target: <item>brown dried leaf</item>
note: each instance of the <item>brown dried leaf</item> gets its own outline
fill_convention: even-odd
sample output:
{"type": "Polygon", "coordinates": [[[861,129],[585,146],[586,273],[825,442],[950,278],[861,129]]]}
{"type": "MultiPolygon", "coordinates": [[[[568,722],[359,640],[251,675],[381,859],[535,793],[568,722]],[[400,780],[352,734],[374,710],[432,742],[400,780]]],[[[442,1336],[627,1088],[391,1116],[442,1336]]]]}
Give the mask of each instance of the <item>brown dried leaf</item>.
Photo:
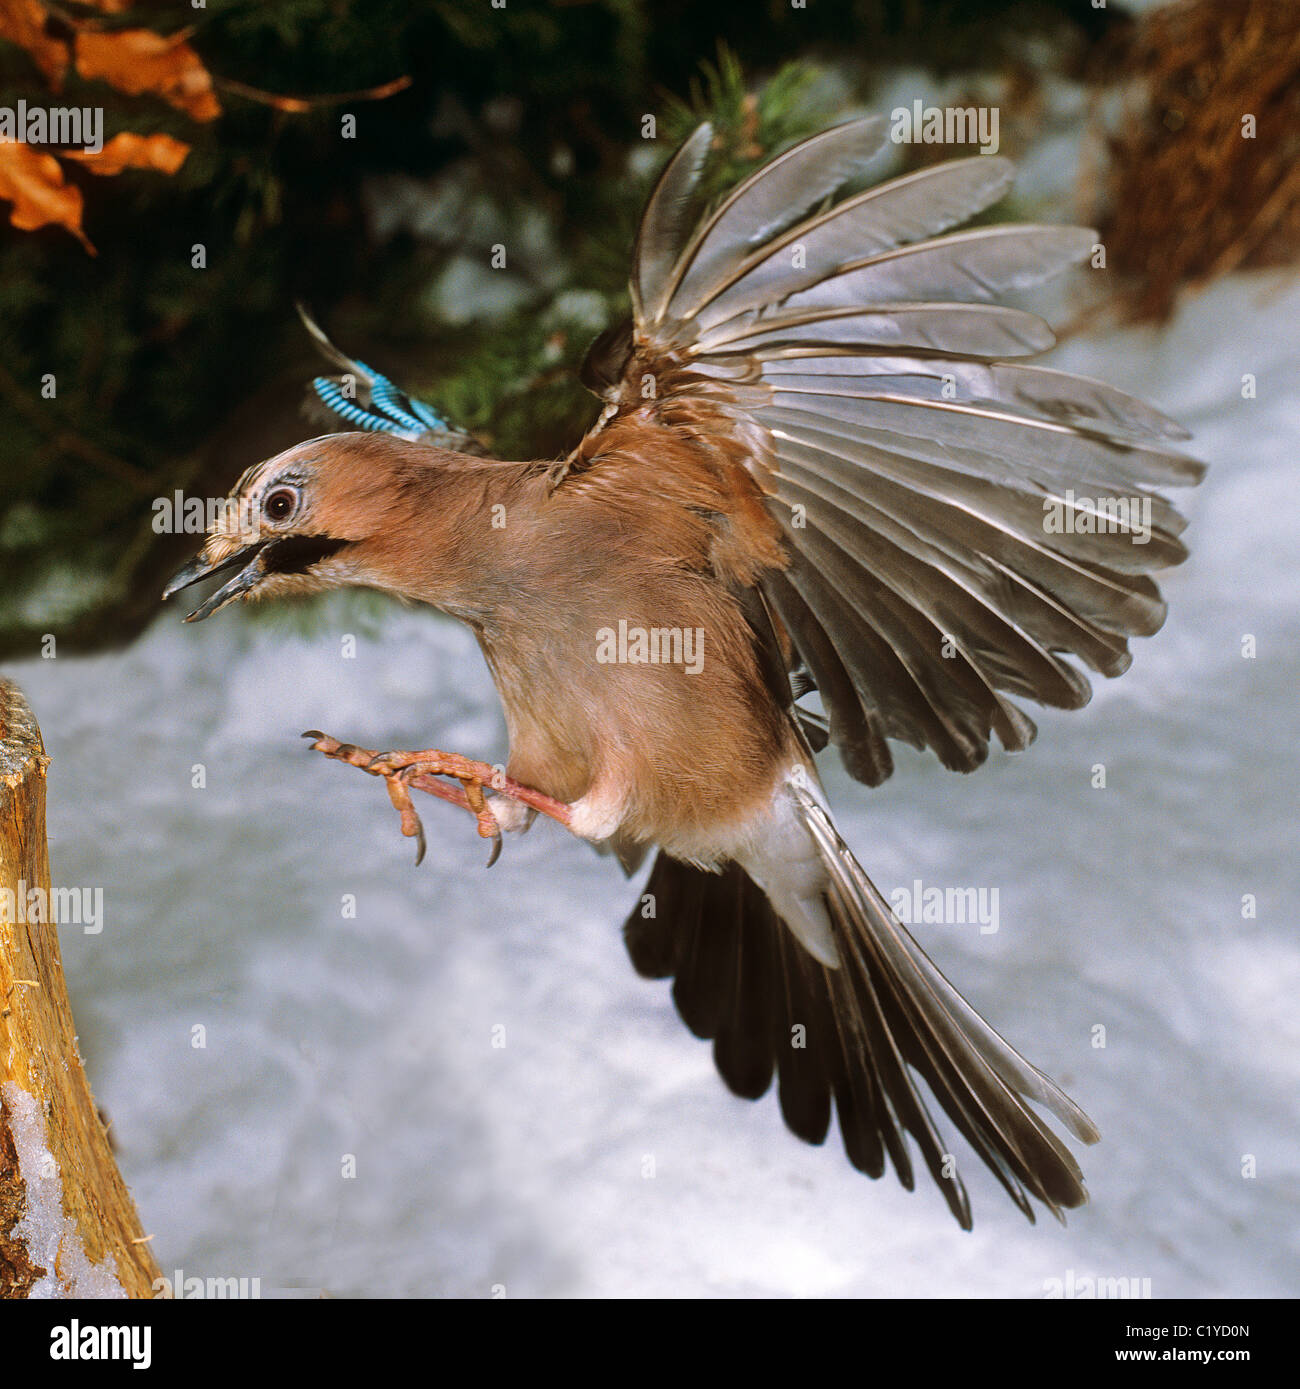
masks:
{"type": "Polygon", "coordinates": [[[125,131],[111,138],[100,151],[66,151],[63,157],[75,160],[97,175],[106,176],[118,174],[127,168],[153,169],[173,176],[180,168],[191,150],[189,145],[164,133],[144,136],[125,131]]]}
{"type": "Polygon", "coordinates": [[[61,87],[69,62],[68,44],[62,39],[50,36],[45,30],[47,11],[39,0],[0,0],[0,38],[8,39],[27,50],[53,88],[57,90],[61,87]]]}
{"type": "Polygon", "coordinates": [[[144,29],[133,29],[107,33],[83,31],[77,35],[75,50],[77,71],[87,79],[101,78],[128,95],[156,94],[197,121],[210,121],[221,115],[221,107],[213,89],[212,79],[183,32],[168,38],[144,29]]]}
{"type": "Polygon", "coordinates": [[[76,236],[90,254],[96,254],[93,247],[82,231],[83,200],[79,188],[65,183],[62,168],[53,156],[36,150],[22,142],[0,142],[0,197],[14,204],[10,219],[13,226],[23,230],[33,230],[46,225],[60,225],[76,236]]]}

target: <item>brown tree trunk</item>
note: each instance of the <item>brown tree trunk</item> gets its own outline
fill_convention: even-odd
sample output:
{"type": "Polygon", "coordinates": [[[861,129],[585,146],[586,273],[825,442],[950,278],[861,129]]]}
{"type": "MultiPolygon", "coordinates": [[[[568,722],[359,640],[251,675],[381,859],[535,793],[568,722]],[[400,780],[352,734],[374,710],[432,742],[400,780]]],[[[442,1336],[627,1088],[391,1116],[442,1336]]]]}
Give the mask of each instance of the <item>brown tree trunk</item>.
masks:
{"type": "Polygon", "coordinates": [[[17,687],[0,678],[0,1298],[24,1298],[31,1295],[151,1297],[159,1271],[111,1151],[77,1048],[53,914],[45,824],[46,758],[39,727],[17,687]]]}

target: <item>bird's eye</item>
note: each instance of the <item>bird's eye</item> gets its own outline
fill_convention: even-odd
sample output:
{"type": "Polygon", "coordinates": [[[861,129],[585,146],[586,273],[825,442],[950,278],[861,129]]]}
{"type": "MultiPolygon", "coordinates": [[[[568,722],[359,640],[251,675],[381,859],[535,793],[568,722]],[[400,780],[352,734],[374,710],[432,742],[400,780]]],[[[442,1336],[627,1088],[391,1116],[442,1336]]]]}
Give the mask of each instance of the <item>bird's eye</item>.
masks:
{"type": "Polygon", "coordinates": [[[281,522],[288,519],[296,509],[298,502],[297,492],[289,488],[281,487],[268,493],[263,502],[263,514],[272,522],[281,522]]]}

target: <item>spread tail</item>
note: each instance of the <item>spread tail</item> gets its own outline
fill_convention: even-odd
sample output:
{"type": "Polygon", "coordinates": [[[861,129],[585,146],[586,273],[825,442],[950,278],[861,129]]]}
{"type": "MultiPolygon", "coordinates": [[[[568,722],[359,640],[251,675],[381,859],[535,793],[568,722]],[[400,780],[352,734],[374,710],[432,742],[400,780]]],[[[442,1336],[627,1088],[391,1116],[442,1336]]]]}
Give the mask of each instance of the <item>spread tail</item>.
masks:
{"type": "Polygon", "coordinates": [[[734,862],[714,874],[659,854],[639,906],[624,925],[627,945],[636,970],[646,977],[674,977],[673,1000],[694,1034],[713,1041],[716,1067],[734,1093],[755,1100],[766,1092],[775,1072],[784,1122],[801,1139],[819,1145],[828,1133],[833,1099],[847,1155],[854,1166],[874,1178],[884,1174],[887,1157],[906,1189],[915,1187],[909,1132],[956,1219],[968,1230],[973,1222],[967,1192],[916,1083],[918,1076],[1025,1215],[1034,1221],[1033,1196],[1056,1215],[1086,1202],[1087,1192],[1076,1159],[1025,1101],[1033,1101],[1051,1111],[1082,1143],[1100,1137],[1089,1119],[1051,1080],[1021,1057],[958,993],[910,936],[849,851],[820,804],[801,796],[800,807],[828,872],[824,901],[840,963],[836,968],[815,960],[781,919],[760,887],[734,862]]]}

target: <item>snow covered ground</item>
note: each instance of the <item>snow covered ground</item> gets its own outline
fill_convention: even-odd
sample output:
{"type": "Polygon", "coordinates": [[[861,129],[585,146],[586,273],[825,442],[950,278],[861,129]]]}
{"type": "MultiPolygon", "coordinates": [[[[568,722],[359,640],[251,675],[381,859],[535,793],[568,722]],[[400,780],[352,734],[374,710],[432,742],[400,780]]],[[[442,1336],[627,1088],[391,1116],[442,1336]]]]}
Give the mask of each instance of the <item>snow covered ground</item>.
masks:
{"type": "Polygon", "coordinates": [[[492,872],[465,816],[427,801],[428,859],[418,871],[380,784],[308,753],[297,733],[312,726],[373,746],[441,746],[498,759],[505,736],[488,676],[468,632],[426,613],[394,612],[345,659],[340,635],[358,629],[357,608],[336,604],[311,638],[231,613],[188,629],[173,610],[126,653],[17,666],[51,751],[49,826],[55,883],[104,888],[103,933],[62,932],[82,1051],[162,1266],[189,1275],[261,1278],[262,1290],[394,1295],[795,1295],[1042,1297],[1053,1279],[1149,1278],[1152,1295],[1294,1295],[1300,1288],[1300,1049],[1295,694],[1300,679],[1299,286],[1259,275],[1234,279],[1189,304],[1169,332],[1108,331],[1072,341],[1054,362],[1139,392],[1188,423],[1213,471],[1198,493],[1183,495],[1193,559],[1165,579],[1170,622],[1081,714],[1042,714],[1038,745],[963,779],[904,749],[893,781],[870,793],[825,764],[845,834],[884,891],[913,883],[997,886],[1000,928],[918,926],[920,940],[981,1011],[1082,1103],[1104,1136],[1082,1155],[1093,1201],[1068,1222],[1028,1226],[969,1154],[963,1163],[977,1228],[964,1236],[930,1187],[911,1194],[852,1172],[836,1137],[812,1150],[784,1132],[773,1096],[753,1105],[730,1096],[672,1009],[667,985],[635,977],[616,929],[636,893],[613,866],[547,823],[510,840],[492,872]]]}

